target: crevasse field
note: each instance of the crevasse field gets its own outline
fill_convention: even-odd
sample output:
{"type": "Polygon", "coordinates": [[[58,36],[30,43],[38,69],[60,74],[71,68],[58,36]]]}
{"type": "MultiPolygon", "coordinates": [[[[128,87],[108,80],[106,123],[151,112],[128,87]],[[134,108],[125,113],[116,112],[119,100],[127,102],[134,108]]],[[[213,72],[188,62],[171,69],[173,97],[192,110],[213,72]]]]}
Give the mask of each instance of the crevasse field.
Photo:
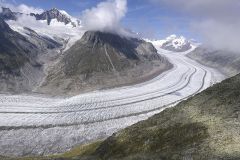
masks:
{"type": "Polygon", "coordinates": [[[167,52],[159,49],[159,54],[166,56],[170,62],[174,64],[174,68],[149,81],[137,85],[118,88],[84,94],[69,98],[54,98],[38,95],[0,95],[0,155],[29,155],[29,154],[44,155],[63,152],[70,149],[75,146],[81,144],[104,138],[123,128],[145,119],[155,114],[160,112],[167,107],[169,107],[205,89],[215,83],[222,80],[226,77],[214,69],[204,66],[184,56],[190,51],[181,53],[167,52]]]}

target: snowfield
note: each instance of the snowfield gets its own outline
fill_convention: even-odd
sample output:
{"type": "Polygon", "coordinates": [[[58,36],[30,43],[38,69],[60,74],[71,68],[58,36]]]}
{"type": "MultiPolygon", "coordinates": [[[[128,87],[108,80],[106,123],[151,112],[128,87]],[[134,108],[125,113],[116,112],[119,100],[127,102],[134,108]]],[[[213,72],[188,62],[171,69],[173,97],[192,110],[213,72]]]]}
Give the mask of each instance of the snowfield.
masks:
{"type": "MultiPolygon", "coordinates": [[[[30,36],[25,33],[26,32],[24,28],[25,27],[31,28],[33,30],[41,36],[49,38],[55,40],[59,41],[63,40],[68,41],[67,45],[64,49],[64,51],[65,51],[75,44],[75,42],[81,38],[85,32],[81,25],[76,27],[74,27],[70,24],[65,25],[64,23],[56,21],[58,20],[56,19],[52,19],[50,25],[47,24],[47,20],[37,20],[33,17],[29,15],[23,15],[19,17],[17,21],[12,20],[6,21],[8,25],[9,25],[11,29],[27,37],[30,36]]],[[[71,20],[75,23],[77,23],[77,19],[74,18],[69,15],[63,11],[59,11],[71,18],[71,20]]]]}
{"type": "Polygon", "coordinates": [[[68,98],[58,98],[44,97],[40,95],[0,95],[0,155],[13,155],[17,156],[32,155],[43,155],[58,153],[66,151],[77,145],[93,141],[98,139],[105,138],[115,132],[139,121],[144,120],[168,107],[172,106],[181,101],[205,89],[213,84],[222,80],[226,77],[214,69],[204,66],[190,59],[184,55],[191,51],[180,53],[169,52],[162,50],[157,46],[155,47],[159,49],[159,54],[166,56],[174,65],[172,69],[147,82],[131,86],[117,88],[101,91],[97,91],[68,98]]]}

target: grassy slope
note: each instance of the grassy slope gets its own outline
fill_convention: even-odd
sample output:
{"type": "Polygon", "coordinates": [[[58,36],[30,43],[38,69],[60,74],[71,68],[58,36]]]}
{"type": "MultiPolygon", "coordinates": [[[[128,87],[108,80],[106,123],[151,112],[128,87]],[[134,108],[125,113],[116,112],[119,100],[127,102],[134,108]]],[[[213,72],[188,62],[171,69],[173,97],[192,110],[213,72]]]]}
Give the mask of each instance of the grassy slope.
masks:
{"type": "Polygon", "coordinates": [[[101,144],[94,154],[103,159],[124,159],[122,158],[131,159],[210,159],[240,159],[240,120],[239,116],[240,112],[240,75],[237,76],[212,87],[188,100],[181,103],[175,107],[168,109],[157,115],[147,120],[134,125],[113,135],[101,144]]]}
{"type": "Polygon", "coordinates": [[[44,157],[18,157],[20,158],[14,157],[1,157],[0,155],[0,160],[64,160],[79,159],[80,155],[81,157],[85,156],[89,157],[89,155],[93,154],[96,149],[98,148],[102,141],[96,141],[98,142],[90,143],[92,144],[78,146],[69,151],[66,152],[62,154],[52,155],[51,155],[44,157]]]}

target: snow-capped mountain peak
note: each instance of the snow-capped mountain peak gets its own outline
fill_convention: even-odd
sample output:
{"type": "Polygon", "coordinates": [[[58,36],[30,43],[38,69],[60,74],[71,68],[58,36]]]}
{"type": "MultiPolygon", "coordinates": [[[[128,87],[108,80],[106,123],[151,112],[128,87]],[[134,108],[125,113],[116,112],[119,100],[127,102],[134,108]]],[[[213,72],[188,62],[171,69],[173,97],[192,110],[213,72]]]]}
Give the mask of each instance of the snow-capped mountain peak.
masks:
{"type": "Polygon", "coordinates": [[[57,8],[53,8],[51,9],[46,11],[40,14],[36,14],[32,13],[30,15],[35,17],[37,21],[38,20],[47,20],[48,25],[50,25],[52,21],[52,20],[56,19],[59,22],[61,22],[65,24],[65,25],[70,24],[74,27],[78,26],[79,24],[79,22],[74,18],[70,16],[67,12],[62,10],[58,10],[57,8]]]}
{"type": "Polygon", "coordinates": [[[9,8],[2,7],[2,12],[0,13],[0,17],[8,21],[8,20],[12,20],[17,21],[18,18],[22,16],[29,16],[29,15],[33,17],[38,21],[44,21],[49,25],[53,25],[57,23],[63,23],[63,25],[69,25],[73,27],[77,27],[81,25],[81,21],[69,15],[66,11],[62,10],[58,10],[57,8],[53,8],[49,10],[44,11],[43,13],[37,14],[34,13],[26,14],[13,11],[9,8]]]}
{"type": "Polygon", "coordinates": [[[183,52],[189,50],[194,46],[192,42],[189,40],[188,40],[183,36],[178,36],[174,34],[169,36],[165,39],[161,40],[153,40],[155,41],[147,40],[152,43],[158,48],[163,48],[161,49],[177,52],[183,52]]]}
{"type": "Polygon", "coordinates": [[[34,31],[39,35],[53,39],[62,43],[62,40],[67,41],[68,41],[66,48],[67,49],[71,46],[78,40],[80,39],[84,32],[82,28],[80,20],[71,16],[65,11],[54,8],[50,9],[38,14],[34,14],[34,13],[27,14],[16,12],[15,11],[8,8],[5,8],[6,11],[0,13],[0,18],[1,18],[6,21],[6,22],[10,27],[12,29],[15,31],[20,33],[25,36],[29,37],[29,36],[26,32],[26,28],[28,28],[34,31]]]}
{"type": "Polygon", "coordinates": [[[165,44],[164,43],[162,47],[165,45],[167,47],[172,47],[177,50],[180,50],[184,48],[185,47],[189,48],[190,47],[190,43],[185,37],[181,36],[180,37],[174,36],[175,37],[171,37],[171,39],[169,38],[167,38],[171,40],[167,40],[165,44]]]}

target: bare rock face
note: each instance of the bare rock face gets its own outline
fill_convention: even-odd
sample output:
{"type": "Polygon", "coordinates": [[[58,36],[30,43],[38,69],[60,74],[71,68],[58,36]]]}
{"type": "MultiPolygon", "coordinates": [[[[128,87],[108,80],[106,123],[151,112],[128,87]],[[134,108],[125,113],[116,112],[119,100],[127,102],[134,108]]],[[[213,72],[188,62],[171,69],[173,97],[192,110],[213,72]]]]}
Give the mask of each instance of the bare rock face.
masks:
{"type": "Polygon", "coordinates": [[[22,67],[23,69],[26,64],[32,68],[36,68],[38,70],[40,66],[39,65],[35,60],[37,56],[38,51],[37,47],[28,41],[25,37],[14,31],[10,29],[10,27],[2,20],[4,19],[0,19],[0,31],[1,29],[0,36],[0,69],[1,73],[0,75],[1,87],[1,91],[8,91],[29,90],[29,83],[27,78],[23,76],[22,71],[22,67]]]}
{"type": "MultiPolygon", "coordinates": [[[[1,54],[0,61],[1,79],[3,83],[1,83],[1,85],[6,84],[8,85],[8,81],[13,81],[9,79],[11,78],[9,77],[21,77],[21,71],[20,71],[23,66],[28,63],[32,66],[38,66],[38,63],[34,60],[37,55],[37,47],[35,46],[31,43],[23,36],[16,32],[10,29],[10,27],[2,20],[4,19],[0,19],[0,31],[1,29],[0,36],[0,56],[1,54]]],[[[15,83],[12,85],[15,86],[15,83]]]]}
{"type": "MultiPolygon", "coordinates": [[[[41,39],[39,35],[35,34],[30,36],[32,41],[30,43],[30,39],[12,30],[4,20],[0,17],[0,31],[1,29],[0,36],[0,92],[26,92],[31,91],[34,86],[40,81],[43,75],[42,65],[38,61],[38,56],[46,51],[47,47],[57,48],[59,44],[57,44],[49,40],[41,39]],[[39,42],[37,43],[33,43],[37,41],[39,42]],[[41,44],[45,46],[37,45],[41,44]]],[[[28,29],[28,32],[33,34],[34,32],[28,29]]]]}
{"type": "Polygon", "coordinates": [[[87,73],[97,72],[120,71],[126,69],[126,67],[133,67],[139,63],[144,62],[145,60],[149,61],[153,59],[160,60],[161,58],[157,53],[156,49],[150,44],[138,39],[129,39],[120,37],[120,36],[108,33],[96,32],[86,32],[82,39],[75,44],[66,54],[63,59],[63,64],[64,62],[66,68],[65,73],[70,74],[75,74],[75,69],[79,73],[83,73],[87,71],[87,73]]]}
{"type": "Polygon", "coordinates": [[[100,89],[134,83],[140,80],[148,78],[152,75],[163,71],[170,68],[171,66],[166,59],[160,56],[152,44],[139,39],[122,37],[115,34],[89,31],[84,34],[82,38],[73,45],[69,50],[65,52],[61,60],[50,70],[47,78],[41,89],[42,92],[46,93],[73,94],[100,89]]]}

